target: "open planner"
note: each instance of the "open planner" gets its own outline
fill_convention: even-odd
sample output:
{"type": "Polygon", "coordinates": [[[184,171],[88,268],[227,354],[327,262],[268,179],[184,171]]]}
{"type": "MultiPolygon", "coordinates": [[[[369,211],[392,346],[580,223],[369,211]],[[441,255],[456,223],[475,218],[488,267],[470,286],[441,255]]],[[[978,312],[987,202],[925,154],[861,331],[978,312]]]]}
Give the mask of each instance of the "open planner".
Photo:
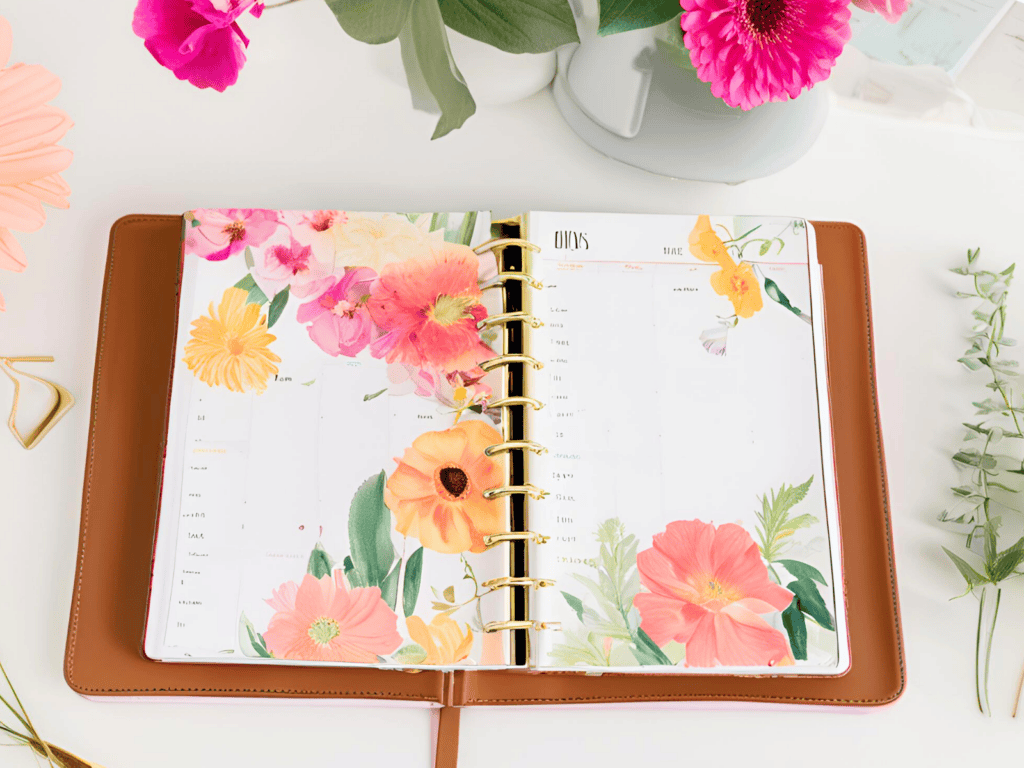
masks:
{"type": "Polygon", "coordinates": [[[532,212],[494,222],[488,213],[379,213],[221,209],[188,211],[181,220],[180,286],[144,652],[150,660],[177,663],[544,671],[665,675],[843,676],[852,665],[827,367],[822,275],[814,224],[799,218],[532,212]]]}

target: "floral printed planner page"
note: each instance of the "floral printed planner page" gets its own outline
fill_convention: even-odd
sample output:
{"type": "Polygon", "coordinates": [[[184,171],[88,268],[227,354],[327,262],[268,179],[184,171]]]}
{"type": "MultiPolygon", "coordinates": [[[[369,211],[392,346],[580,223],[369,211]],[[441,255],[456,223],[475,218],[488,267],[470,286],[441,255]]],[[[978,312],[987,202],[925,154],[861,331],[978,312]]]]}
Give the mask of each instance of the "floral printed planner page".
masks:
{"type": "Polygon", "coordinates": [[[547,324],[531,335],[531,351],[545,366],[528,374],[527,392],[546,406],[530,416],[529,437],[549,450],[529,457],[528,478],[550,494],[529,504],[529,528],[551,538],[531,548],[531,576],[556,581],[534,591],[530,618],[548,625],[535,633],[532,663],[539,668],[669,673],[790,674],[842,675],[849,665],[825,366],[821,283],[812,225],[798,218],[531,213],[527,217],[527,237],[542,250],[532,256],[531,271],[545,288],[530,293],[531,311],[547,324]]]}
{"type": "Polygon", "coordinates": [[[145,645],[148,657],[168,661],[417,666],[448,665],[505,666],[510,662],[507,632],[483,633],[484,624],[509,618],[508,591],[487,583],[510,574],[506,550],[485,548],[484,536],[509,529],[507,498],[485,498],[484,490],[506,484],[505,455],[487,456],[484,448],[502,441],[501,411],[487,405],[504,394],[501,373],[485,374],[479,364],[501,353],[495,329],[477,330],[480,319],[501,311],[501,290],[486,290],[498,273],[493,253],[478,246],[490,238],[488,213],[373,213],[228,209],[192,211],[184,215],[182,284],[163,488],[145,645]]]}

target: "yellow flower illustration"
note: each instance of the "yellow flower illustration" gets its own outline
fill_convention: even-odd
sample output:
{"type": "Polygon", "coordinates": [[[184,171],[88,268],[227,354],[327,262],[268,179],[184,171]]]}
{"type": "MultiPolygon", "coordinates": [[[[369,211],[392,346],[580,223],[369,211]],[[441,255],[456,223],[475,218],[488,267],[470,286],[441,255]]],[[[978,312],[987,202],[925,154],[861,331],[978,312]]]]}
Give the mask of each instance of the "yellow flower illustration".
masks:
{"type": "Polygon", "coordinates": [[[703,261],[710,262],[717,262],[724,268],[734,264],[724,243],[713,228],[708,215],[700,215],[694,228],[691,232],[688,239],[690,251],[694,256],[703,261]]]}
{"type": "Polygon", "coordinates": [[[760,287],[752,266],[746,262],[741,262],[738,266],[730,260],[728,264],[722,264],[723,268],[711,276],[711,285],[717,294],[726,296],[731,300],[736,314],[743,318],[749,318],[763,307],[763,301],[760,287]]]}
{"type": "Polygon", "coordinates": [[[458,623],[445,614],[437,614],[429,625],[417,616],[412,616],[406,619],[407,629],[412,640],[420,645],[426,652],[426,658],[420,663],[435,665],[453,664],[466,659],[472,648],[474,638],[470,627],[466,624],[464,632],[458,623]]]}
{"type": "Polygon", "coordinates": [[[275,363],[282,360],[267,347],[276,337],[266,331],[267,317],[261,314],[259,304],[246,304],[247,291],[230,287],[224,293],[219,305],[215,308],[211,301],[208,315],[201,316],[192,322],[191,338],[186,344],[183,360],[191,371],[202,381],[212,386],[224,386],[235,392],[254,390],[258,393],[265,391],[269,376],[278,372],[275,363]]]}

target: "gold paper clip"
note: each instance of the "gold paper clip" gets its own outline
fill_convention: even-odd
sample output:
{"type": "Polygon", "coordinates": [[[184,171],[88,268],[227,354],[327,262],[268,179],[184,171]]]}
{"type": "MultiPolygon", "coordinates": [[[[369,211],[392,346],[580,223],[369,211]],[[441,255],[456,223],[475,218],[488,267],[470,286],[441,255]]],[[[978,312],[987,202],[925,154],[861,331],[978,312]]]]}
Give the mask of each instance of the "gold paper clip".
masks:
{"type": "Polygon", "coordinates": [[[527,440],[512,440],[486,447],[484,450],[485,455],[492,456],[512,450],[528,450],[538,455],[542,455],[547,453],[547,448],[533,441],[527,440]]]}
{"type": "Polygon", "coordinates": [[[521,322],[528,323],[532,328],[536,329],[543,326],[544,322],[530,313],[518,311],[489,316],[478,322],[477,327],[480,330],[496,325],[512,322],[521,322]]]}
{"type": "Polygon", "coordinates": [[[529,355],[521,354],[505,354],[480,363],[480,367],[484,372],[488,372],[502,366],[511,364],[520,363],[529,365],[536,370],[543,369],[543,363],[529,355]]]}
{"type": "Polygon", "coordinates": [[[488,402],[486,408],[496,408],[516,406],[529,406],[536,410],[541,410],[545,405],[534,398],[526,396],[510,396],[503,398],[488,402]]]}
{"type": "Polygon", "coordinates": [[[489,500],[516,494],[525,494],[536,500],[541,500],[547,496],[548,492],[528,483],[521,485],[512,485],[488,489],[483,491],[484,498],[489,500]]]}
{"type": "Polygon", "coordinates": [[[75,401],[71,393],[63,386],[13,367],[13,362],[54,362],[53,356],[22,356],[16,357],[0,356],[0,367],[14,384],[14,398],[8,422],[9,429],[21,445],[28,450],[34,448],[67,412],[74,405],[75,401]],[[42,420],[27,436],[23,436],[16,427],[16,417],[19,401],[21,382],[15,377],[15,373],[43,384],[50,392],[52,399],[50,407],[42,420]]]}
{"type": "Polygon", "coordinates": [[[538,588],[552,586],[556,583],[551,579],[523,577],[500,577],[482,582],[482,587],[489,588],[528,587],[538,588]]]}
{"type": "Polygon", "coordinates": [[[519,532],[511,531],[485,535],[483,539],[485,547],[489,548],[508,541],[532,541],[538,544],[543,544],[549,541],[551,537],[532,531],[525,531],[519,532]]]}

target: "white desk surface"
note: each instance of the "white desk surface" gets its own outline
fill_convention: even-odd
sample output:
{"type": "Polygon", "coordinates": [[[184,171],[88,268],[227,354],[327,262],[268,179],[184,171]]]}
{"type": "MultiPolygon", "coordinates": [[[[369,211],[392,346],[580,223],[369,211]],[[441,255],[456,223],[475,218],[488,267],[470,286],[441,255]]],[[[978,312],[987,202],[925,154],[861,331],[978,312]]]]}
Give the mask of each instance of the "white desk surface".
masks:
{"type": "MultiPolygon", "coordinates": [[[[1021,582],[1007,590],[994,654],[991,721],[980,717],[973,701],[974,598],[949,602],[963,584],[938,547],[953,540],[934,522],[956,480],[949,456],[983,387],[957,364],[970,307],[949,297],[954,281],[945,269],[959,264],[967,247],[981,246],[986,265],[999,266],[1024,256],[1024,144],[833,109],[819,142],[802,161],[774,177],[734,187],[667,180],[617,164],[586,147],[562,121],[548,90],[515,105],[481,110],[461,131],[431,144],[432,117],[410,111],[408,94],[377,71],[366,48],[344,37],[320,0],[310,0],[242,22],[252,41],[240,84],[223,94],[195,90],[155,64],[130,29],[134,0],[21,0],[2,9],[15,31],[14,59],[44,64],[64,79],[57,102],[77,123],[63,142],[77,153],[66,177],[72,188],[70,211],[52,211],[44,230],[21,238],[31,262],[24,274],[0,273],[9,311],[0,317],[0,354],[55,354],[52,377],[72,389],[80,403],[33,452],[24,452],[5,431],[0,433],[0,653],[42,733],[52,741],[110,768],[428,765],[429,715],[421,710],[273,704],[98,703],[80,698],[63,683],[62,661],[75,562],[96,333],[108,231],[115,218],[131,212],[177,213],[193,207],[246,205],[280,208],[346,207],[371,210],[559,209],[600,211],[778,213],[854,221],[868,233],[880,397],[887,453],[910,684],[896,705],[867,713],[473,710],[462,717],[461,766],[762,765],[954,765],[1018,754],[1024,722],[1008,719],[1012,693],[1024,659],[1021,582]]],[[[27,751],[2,749],[0,767],[34,765],[27,751]]],[[[1024,329],[1023,285],[1011,301],[1013,336],[1024,329]]],[[[0,402],[9,402],[10,385],[2,381],[0,402]]]]}

